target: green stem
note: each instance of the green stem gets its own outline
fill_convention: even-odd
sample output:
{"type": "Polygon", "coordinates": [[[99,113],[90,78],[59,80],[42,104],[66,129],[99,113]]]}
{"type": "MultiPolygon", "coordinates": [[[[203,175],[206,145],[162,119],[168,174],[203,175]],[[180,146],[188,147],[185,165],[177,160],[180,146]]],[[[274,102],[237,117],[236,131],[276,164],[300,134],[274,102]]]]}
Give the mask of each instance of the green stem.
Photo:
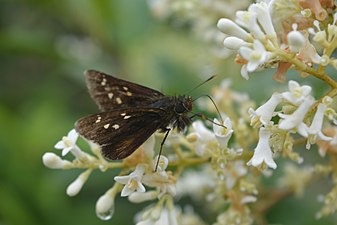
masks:
{"type": "Polygon", "coordinates": [[[281,50],[275,50],[274,52],[279,56],[285,61],[289,62],[292,64],[296,66],[296,68],[317,78],[323,81],[328,84],[331,88],[336,89],[337,89],[337,82],[325,73],[317,70],[313,68],[308,66],[300,60],[281,50]]]}

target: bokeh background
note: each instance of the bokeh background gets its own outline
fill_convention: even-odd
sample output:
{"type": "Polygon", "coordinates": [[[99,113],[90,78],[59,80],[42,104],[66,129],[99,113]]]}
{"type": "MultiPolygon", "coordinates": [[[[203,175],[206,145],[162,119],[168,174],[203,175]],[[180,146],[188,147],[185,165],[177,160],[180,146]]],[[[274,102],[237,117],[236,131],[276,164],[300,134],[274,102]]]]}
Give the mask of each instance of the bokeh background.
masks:
{"type": "MultiPolygon", "coordinates": [[[[168,94],[183,94],[211,75],[218,74],[218,80],[207,84],[192,93],[196,96],[207,92],[224,78],[232,77],[234,89],[251,94],[252,98],[260,102],[267,98],[274,91],[272,77],[260,74],[247,83],[240,77],[238,67],[220,57],[212,51],[213,45],[191,32],[191,24],[182,21],[169,19],[161,20],[152,15],[145,0],[94,0],[50,1],[38,0],[1,1],[0,14],[0,166],[0,225],[37,225],[78,224],[84,225],[101,224],[132,224],[134,214],[145,205],[134,206],[125,199],[118,198],[113,219],[108,222],[100,221],[95,214],[95,202],[113,183],[113,172],[102,173],[97,171],[90,178],[79,195],[70,198],[65,194],[66,186],[76,178],[80,171],[63,171],[47,169],[42,163],[42,155],[48,151],[59,152],[53,148],[54,144],[73,127],[74,121],[85,115],[97,112],[97,108],[87,93],[82,72],[87,69],[96,69],[155,88],[168,94]]],[[[337,224],[333,217],[325,219],[319,223],[313,219],[315,211],[320,209],[313,194],[300,199],[287,199],[268,214],[270,221],[286,224],[337,224]]],[[[215,222],[211,217],[196,204],[195,205],[206,221],[215,222]]],[[[319,88],[321,83],[309,80],[319,88]]]]}

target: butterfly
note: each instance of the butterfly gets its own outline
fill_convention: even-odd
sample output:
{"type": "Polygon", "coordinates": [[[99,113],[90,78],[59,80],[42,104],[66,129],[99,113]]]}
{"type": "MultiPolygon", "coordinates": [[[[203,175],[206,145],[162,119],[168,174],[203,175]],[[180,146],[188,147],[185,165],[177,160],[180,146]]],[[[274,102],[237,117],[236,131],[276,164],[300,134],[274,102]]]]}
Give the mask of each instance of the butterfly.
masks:
{"type": "Polygon", "coordinates": [[[193,101],[192,97],[187,95],[173,96],[167,96],[156,90],[134,83],[120,79],[104,73],[93,70],[88,70],[84,73],[89,92],[92,98],[98,106],[101,112],[81,118],[75,124],[76,131],[83,137],[97,144],[101,147],[102,155],[106,158],[112,160],[116,160],[125,158],[130,155],[151,136],[154,132],[159,131],[165,133],[164,139],[161,144],[159,155],[161,155],[163,145],[170,131],[175,128],[179,131],[184,131],[192,122],[192,118],[198,114],[191,114],[193,106],[193,101]]]}

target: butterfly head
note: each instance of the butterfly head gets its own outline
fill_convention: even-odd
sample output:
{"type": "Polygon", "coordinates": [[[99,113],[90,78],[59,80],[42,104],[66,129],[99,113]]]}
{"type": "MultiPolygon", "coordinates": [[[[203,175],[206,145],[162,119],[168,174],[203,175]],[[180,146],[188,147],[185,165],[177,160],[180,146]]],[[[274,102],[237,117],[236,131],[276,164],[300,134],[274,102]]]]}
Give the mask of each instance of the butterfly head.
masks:
{"type": "Polygon", "coordinates": [[[193,106],[193,101],[191,96],[179,96],[174,109],[177,114],[181,115],[191,111],[193,106]]]}

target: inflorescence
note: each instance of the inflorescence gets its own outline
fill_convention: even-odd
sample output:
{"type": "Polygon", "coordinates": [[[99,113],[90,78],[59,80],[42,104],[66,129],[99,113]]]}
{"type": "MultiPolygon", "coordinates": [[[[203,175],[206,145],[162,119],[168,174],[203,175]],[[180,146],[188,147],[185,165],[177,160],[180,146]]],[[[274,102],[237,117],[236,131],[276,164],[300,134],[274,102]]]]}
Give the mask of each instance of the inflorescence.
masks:
{"type": "MultiPolygon", "coordinates": [[[[337,14],[333,0],[272,0],[250,4],[247,11],[236,11],[234,19],[222,18],[218,20],[217,27],[224,37],[222,50],[236,55],[235,62],[241,65],[241,76],[249,82],[253,73],[270,68],[278,68],[272,79],[278,82],[285,82],[287,70],[296,70],[300,76],[298,80],[310,77],[323,81],[330,90],[325,94],[317,98],[313,96],[314,88],[300,83],[303,81],[288,80],[288,87],[275,87],[271,97],[258,107],[253,100],[254,96],[233,90],[229,79],[222,81],[220,85],[213,88],[211,95],[222,116],[222,120],[216,118],[211,126],[206,126],[204,121],[198,120],[194,122],[186,134],[174,133],[169,136],[165,144],[166,149],[161,157],[155,154],[155,142],[163,138],[162,134],[155,134],[148,140],[133,154],[124,160],[111,162],[104,159],[98,146],[87,141],[90,151],[83,151],[77,144],[78,134],[72,130],[56,144],[55,148],[61,150],[62,157],[52,152],[48,152],[43,155],[43,165],[53,169],[71,169],[80,168],[84,170],[66,189],[67,196],[77,195],[94,170],[106,171],[111,170],[119,171],[119,175],[114,177],[114,185],[99,197],[96,203],[96,215],[103,220],[111,219],[115,210],[115,196],[126,197],[132,203],[149,202],[149,205],[135,216],[136,225],[153,224],[206,224],[191,206],[182,207],[174,203],[184,196],[189,196],[194,202],[202,202],[204,209],[217,217],[212,220],[213,225],[230,224],[267,224],[264,213],[283,198],[292,195],[302,196],[308,185],[324,177],[331,177],[332,189],[327,193],[321,193],[320,199],[321,209],[316,215],[317,219],[337,212],[337,119],[336,104],[333,100],[337,94],[337,81],[327,73],[327,68],[337,69],[337,60],[333,57],[337,44],[337,14]],[[274,170],[282,170],[273,189],[265,188],[260,176],[270,177],[274,170]],[[303,156],[307,153],[301,149],[318,151],[316,155],[327,158],[324,162],[306,163],[303,156]],[[71,161],[61,158],[70,153],[75,158],[71,161]],[[159,159],[158,169],[154,168],[159,159]],[[283,157],[282,163],[277,162],[283,157]]],[[[163,0],[148,2],[156,15],[163,18],[182,9],[186,12],[197,7],[197,1],[184,1],[163,0]]],[[[208,102],[199,100],[200,107],[209,112],[214,113],[214,106],[208,102]]],[[[220,1],[210,0],[199,7],[207,7],[220,1]]]]}

